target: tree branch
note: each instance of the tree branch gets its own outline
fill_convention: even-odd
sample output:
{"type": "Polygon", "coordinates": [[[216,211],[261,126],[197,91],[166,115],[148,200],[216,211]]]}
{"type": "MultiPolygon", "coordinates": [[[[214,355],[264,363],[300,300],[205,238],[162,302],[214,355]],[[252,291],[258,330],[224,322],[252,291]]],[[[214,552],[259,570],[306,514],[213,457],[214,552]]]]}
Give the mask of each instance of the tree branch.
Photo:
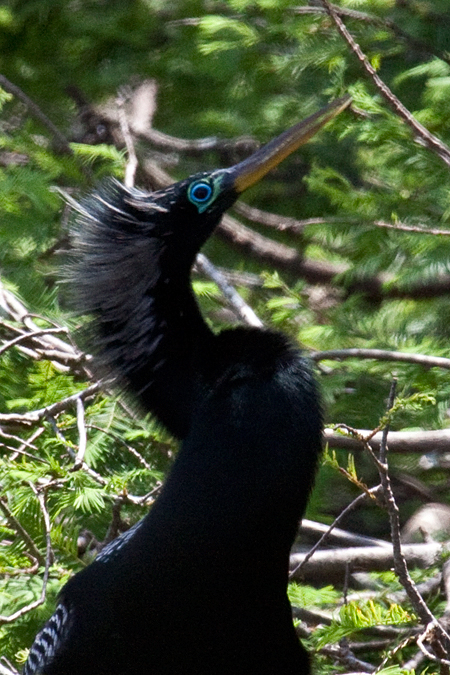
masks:
{"type": "Polygon", "coordinates": [[[328,0],[319,0],[336,25],[339,32],[355,54],[381,94],[396,114],[403,119],[406,124],[413,130],[420,143],[439,156],[446,165],[450,168],[450,148],[442,141],[435,136],[416,120],[408,109],[399,100],[379,76],[374,68],[350,33],[341,19],[336,12],[334,8],[328,0]]]}
{"type": "Polygon", "coordinates": [[[10,93],[24,103],[32,115],[41,122],[41,124],[49,130],[55,141],[59,149],[65,153],[72,155],[73,153],[66,138],[47,116],[42,111],[36,103],[29,97],[16,85],[11,82],[4,76],[0,74],[0,86],[6,91],[10,93]]]}
{"type": "MultiPolygon", "coordinates": [[[[448,452],[450,445],[450,429],[441,429],[443,430],[421,431],[390,432],[389,437],[389,448],[391,452],[398,453],[427,453],[433,451],[438,452],[448,452]]],[[[351,436],[337,433],[332,428],[327,428],[324,432],[324,440],[332,448],[353,451],[361,451],[364,446],[364,442],[351,436]]],[[[370,438],[370,445],[372,449],[377,450],[380,446],[383,433],[379,432],[370,438]]],[[[362,437],[369,437],[372,431],[368,430],[364,430],[358,429],[358,434],[362,437]]]]}
{"type": "Polygon", "coordinates": [[[317,362],[325,360],[337,360],[339,361],[353,358],[364,359],[373,359],[382,361],[403,362],[414,364],[421,365],[427,368],[433,367],[437,367],[445,369],[450,369],[450,359],[443,357],[437,357],[419,354],[407,353],[376,349],[352,348],[348,349],[331,350],[319,352],[311,352],[308,357],[317,362]]]}
{"type": "MultiPolygon", "coordinates": [[[[330,584],[332,579],[342,580],[347,563],[362,570],[373,571],[383,571],[391,569],[394,563],[394,554],[393,549],[391,545],[385,547],[376,546],[372,547],[352,547],[337,549],[317,550],[314,555],[301,569],[301,574],[296,573],[292,578],[300,580],[326,580],[330,584]]],[[[440,543],[433,542],[424,544],[409,544],[402,547],[403,553],[408,565],[423,568],[431,567],[448,547],[440,543]]],[[[290,569],[292,570],[300,566],[308,554],[304,553],[293,553],[290,557],[290,569]]]]}
{"type": "MultiPolygon", "coordinates": [[[[406,42],[413,49],[434,55],[445,62],[450,64],[450,59],[447,53],[435,48],[433,45],[429,45],[415,38],[406,32],[399,26],[389,19],[383,19],[379,17],[355,10],[339,6],[332,4],[332,8],[338,16],[345,17],[390,30],[398,37],[406,42]]],[[[316,6],[295,7],[293,10],[294,14],[327,14],[327,9],[316,6]]]]}

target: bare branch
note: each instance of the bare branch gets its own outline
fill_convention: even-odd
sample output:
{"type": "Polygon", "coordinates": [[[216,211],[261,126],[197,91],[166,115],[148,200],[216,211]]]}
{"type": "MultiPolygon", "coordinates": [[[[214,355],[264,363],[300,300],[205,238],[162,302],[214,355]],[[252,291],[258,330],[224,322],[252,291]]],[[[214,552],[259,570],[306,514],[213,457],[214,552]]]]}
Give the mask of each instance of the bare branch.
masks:
{"type": "MultiPolygon", "coordinates": [[[[443,430],[424,431],[390,432],[389,437],[389,448],[391,452],[400,453],[426,453],[431,451],[440,452],[448,452],[450,445],[450,429],[441,429],[443,430]]],[[[363,442],[351,436],[337,433],[332,429],[326,428],[324,434],[324,440],[332,448],[356,451],[363,449],[363,442]]],[[[375,450],[379,448],[382,435],[380,431],[374,435],[370,440],[370,446],[375,450]]],[[[366,438],[371,434],[370,430],[364,430],[358,429],[358,433],[362,438],[366,438]]]]}
{"type": "Polygon", "coordinates": [[[78,447],[78,451],[76,455],[75,460],[74,469],[83,467],[84,460],[87,444],[87,438],[85,420],[85,413],[82,399],[79,396],[76,400],[77,416],[77,425],[79,438],[78,447]]]}
{"type": "Polygon", "coordinates": [[[0,346],[0,355],[4,353],[13,346],[29,339],[31,340],[36,337],[44,335],[62,333],[68,333],[67,328],[54,328],[44,329],[28,332],[30,333],[24,333],[9,341],[0,346]]]}
{"type": "MultiPolygon", "coordinates": [[[[450,646],[450,637],[431,612],[418,590],[409,573],[406,557],[402,549],[401,539],[399,510],[392,490],[387,459],[389,424],[387,423],[383,429],[378,458],[376,465],[378,469],[381,483],[386,502],[386,506],[389,516],[394,562],[394,567],[397,577],[404,588],[415,611],[421,620],[427,627],[423,637],[428,637],[428,632],[432,626],[434,633],[433,643],[437,643],[438,647],[448,653],[450,646]]],[[[388,401],[387,413],[394,407],[397,381],[394,379],[392,383],[388,401]]]]}
{"type": "Polygon", "coordinates": [[[196,259],[196,263],[201,270],[216,283],[226,299],[229,305],[239,318],[244,320],[249,326],[262,327],[263,323],[257,316],[251,307],[245,303],[243,299],[233,286],[228,282],[218,268],[213,265],[203,253],[198,253],[196,259]]]}
{"type": "Polygon", "coordinates": [[[126,166],[124,181],[125,186],[129,188],[134,187],[136,171],[138,166],[138,162],[132,137],[128,119],[124,106],[126,96],[124,91],[117,97],[117,106],[120,125],[126,146],[128,155],[128,160],[126,166]]]}
{"type": "MultiPolygon", "coordinates": [[[[374,546],[370,547],[353,547],[338,549],[329,549],[316,551],[314,555],[301,569],[301,574],[295,574],[293,578],[312,580],[326,580],[329,584],[335,579],[342,580],[348,561],[356,569],[372,571],[384,571],[392,568],[394,561],[393,547],[389,545],[389,547],[374,546]]],[[[423,544],[406,544],[402,548],[407,564],[421,568],[427,568],[435,564],[441,554],[449,549],[445,545],[435,542],[423,544]]],[[[308,553],[292,553],[290,557],[290,569],[292,570],[300,565],[308,553]]]]}
{"type": "Polygon", "coordinates": [[[349,649],[338,645],[328,645],[320,649],[320,653],[337,660],[344,665],[354,669],[357,668],[359,673],[375,673],[376,667],[371,664],[362,661],[354,656],[349,649]]]}
{"type": "Polygon", "coordinates": [[[352,358],[367,359],[373,359],[383,361],[404,362],[421,365],[428,368],[433,367],[439,367],[445,369],[450,369],[450,359],[443,357],[437,357],[425,355],[376,349],[353,348],[347,349],[331,350],[319,352],[311,352],[308,357],[316,362],[326,360],[344,360],[352,358]]]}
{"type": "Polygon", "coordinates": [[[385,221],[379,220],[372,222],[376,227],[401,231],[412,233],[425,234],[435,236],[450,236],[450,230],[445,230],[433,228],[428,228],[424,226],[415,226],[407,225],[401,222],[395,223],[389,223],[385,221]]]}
{"type": "Polygon", "coordinates": [[[7,414],[0,414],[0,424],[9,425],[16,425],[31,426],[38,423],[42,420],[59,414],[76,403],[77,399],[85,400],[100,391],[102,383],[96,382],[88,387],[84,390],[76,393],[62,400],[43,408],[30,412],[22,414],[15,413],[7,414]]]}
{"type": "MultiPolygon", "coordinates": [[[[320,536],[320,545],[323,545],[325,541],[329,539],[335,544],[351,546],[380,546],[385,547],[390,545],[386,541],[369,536],[363,535],[338,528],[337,524],[342,520],[341,513],[330,526],[318,522],[303,518],[299,530],[302,534],[320,536]]],[[[343,511],[344,516],[350,512],[362,501],[370,495],[363,493],[350,503],[343,511]]],[[[371,494],[376,495],[379,490],[379,486],[370,490],[371,494]]]]}

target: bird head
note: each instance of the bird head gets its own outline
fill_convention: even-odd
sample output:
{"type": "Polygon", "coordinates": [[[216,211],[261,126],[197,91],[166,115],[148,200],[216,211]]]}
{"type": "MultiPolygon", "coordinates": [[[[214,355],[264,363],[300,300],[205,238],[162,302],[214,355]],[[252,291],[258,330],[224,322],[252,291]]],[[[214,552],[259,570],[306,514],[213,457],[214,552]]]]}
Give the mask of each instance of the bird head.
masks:
{"type": "Polygon", "coordinates": [[[141,222],[153,211],[152,218],[147,219],[153,230],[147,234],[161,238],[162,245],[167,244],[174,259],[177,250],[185,255],[175,257],[179,263],[184,258],[186,265],[190,267],[197,252],[210,235],[219,222],[222,215],[238,198],[247,189],[256,183],[281,161],[306,142],[321,128],[350,104],[351,100],[348,95],[334,101],[303,121],[290,128],[241,162],[229,168],[195,174],[170,186],[149,194],[135,192],[136,198],[126,199],[128,204],[132,203],[141,214],[139,218],[141,222]]]}

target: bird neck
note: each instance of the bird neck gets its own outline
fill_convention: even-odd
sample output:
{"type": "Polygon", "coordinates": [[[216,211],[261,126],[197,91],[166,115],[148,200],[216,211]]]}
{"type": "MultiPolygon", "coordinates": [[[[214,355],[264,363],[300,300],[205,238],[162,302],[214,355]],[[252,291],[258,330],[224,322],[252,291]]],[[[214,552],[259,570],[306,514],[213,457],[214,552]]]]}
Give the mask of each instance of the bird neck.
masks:
{"type": "Polygon", "coordinates": [[[143,303],[143,313],[139,320],[139,330],[135,332],[129,331],[124,340],[123,351],[126,362],[121,365],[127,389],[135,395],[146,411],[151,411],[176,438],[184,438],[189,430],[198,377],[198,363],[201,359],[201,355],[208,351],[214,337],[201,315],[188,277],[172,277],[159,279],[155,288],[150,289],[143,303]]]}

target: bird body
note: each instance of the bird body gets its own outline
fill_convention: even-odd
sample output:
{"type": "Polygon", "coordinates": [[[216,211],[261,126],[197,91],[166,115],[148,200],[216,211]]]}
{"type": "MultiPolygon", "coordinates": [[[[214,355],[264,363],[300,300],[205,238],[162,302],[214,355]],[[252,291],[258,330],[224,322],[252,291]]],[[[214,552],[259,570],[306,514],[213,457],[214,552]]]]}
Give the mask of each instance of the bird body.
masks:
{"type": "MultiPolygon", "coordinates": [[[[290,548],[309,496],[321,448],[321,409],[311,369],[297,348],[283,335],[269,330],[239,328],[214,334],[202,318],[188,278],[196,253],[240,192],[260,177],[263,162],[268,170],[285,151],[287,131],[282,145],[272,143],[231,169],[199,174],[151,195],[110,182],[83,205],[79,231],[75,234],[76,267],[75,275],[79,307],[93,316],[99,362],[182,442],[179,453],[161,493],[145,519],[107,546],[89,566],[74,576],[61,591],[56,612],[35,639],[23,675],[219,675],[240,672],[250,675],[306,675],[310,672],[307,654],[296,636],[286,593],[290,548]]],[[[349,104],[347,98],[324,109],[301,132],[303,139],[349,104]]]]}

